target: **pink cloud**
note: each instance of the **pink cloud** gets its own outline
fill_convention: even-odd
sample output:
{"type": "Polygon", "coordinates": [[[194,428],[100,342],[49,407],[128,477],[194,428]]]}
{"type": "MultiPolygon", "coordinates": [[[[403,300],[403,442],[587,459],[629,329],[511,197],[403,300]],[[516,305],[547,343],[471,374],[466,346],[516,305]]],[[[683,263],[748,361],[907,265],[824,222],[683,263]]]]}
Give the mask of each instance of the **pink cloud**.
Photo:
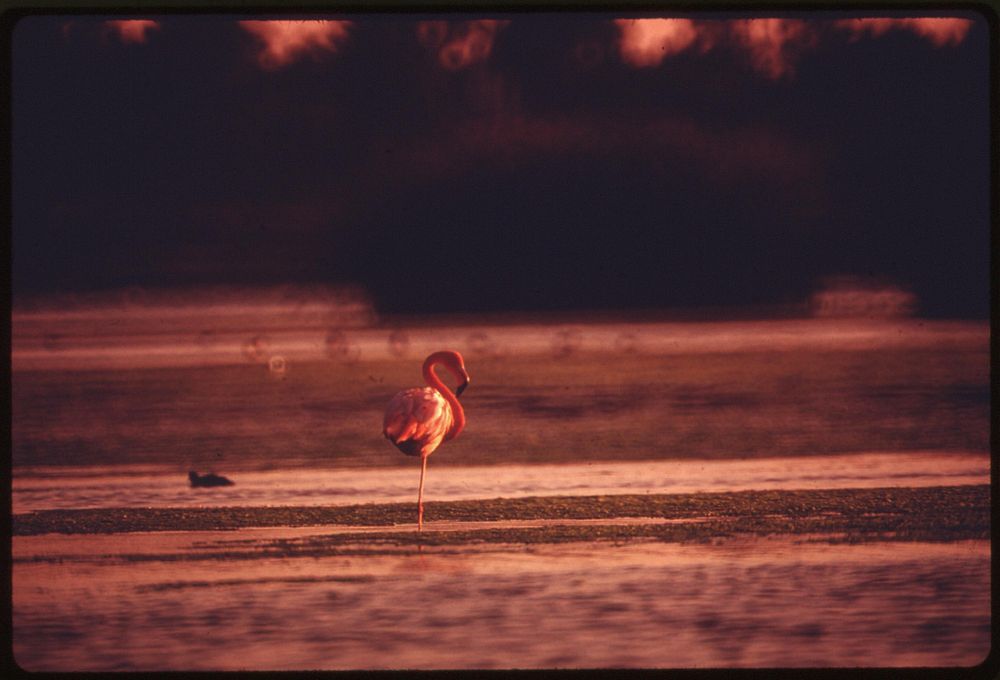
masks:
{"type": "Polygon", "coordinates": [[[817,47],[821,34],[820,27],[826,25],[850,32],[852,41],[867,37],[877,38],[892,30],[908,30],[928,40],[936,47],[961,44],[971,27],[971,20],[956,18],[872,18],[837,20],[831,23],[779,18],[760,18],[723,21],[715,20],[696,21],[682,18],[660,18],[656,19],[615,19],[619,32],[618,50],[623,61],[636,68],[657,66],[666,59],[687,50],[697,48],[702,54],[724,43],[745,52],[753,68],[765,77],[775,80],[794,76],[797,59],[804,52],[817,47]]]}
{"type": "Polygon", "coordinates": [[[751,62],[756,70],[769,78],[776,79],[793,74],[795,57],[801,49],[813,46],[815,42],[815,35],[805,21],[775,18],[738,20],[730,23],[730,30],[737,42],[749,52],[751,62]]]}
{"type": "Polygon", "coordinates": [[[636,67],[658,66],[665,58],[681,52],[689,48],[699,36],[699,29],[692,20],[680,18],[661,18],[657,19],[616,19],[615,23],[620,31],[620,49],[623,60],[636,67]]]}
{"type": "Polygon", "coordinates": [[[491,54],[497,33],[509,24],[509,21],[493,20],[474,20],[457,22],[441,21],[422,21],[418,23],[417,34],[421,43],[436,52],[440,65],[449,70],[459,70],[479,62],[485,61],[491,54]]]}
{"type": "Polygon", "coordinates": [[[971,20],[957,18],[859,18],[834,21],[834,27],[850,32],[852,42],[865,36],[878,37],[892,30],[908,30],[928,40],[936,47],[961,44],[971,27],[971,20]]]}
{"type": "Polygon", "coordinates": [[[287,65],[306,54],[316,55],[322,52],[334,52],[339,44],[345,40],[352,22],[333,20],[248,20],[239,22],[242,28],[256,37],[263,46],[258,55],[258,61],[264,69],[273,70],[287,65]]]}
{"type": "MultiPolygon", "coordinates": [[[[125,43],[144,43],[147,39],[147,32],[151,30],[158,30],[161,26],[154,20],[135,19],[131,20],[111,20],[103,22],[107,28],[118,35],[121,40],[125,43]]],[[[64,33],[69,30],[64,25],[64,33]]]]}
{"type": "Polygon", "coordinates": [[[722,21],[697,21],[681,18],[658,18],[660,19],[614,20],[620,32],[619,48],[622,60],[636,67],[658,66],[666,58],[696,47],[702,54],[724,42],[746,51],[755,70],[772,79],[776,79],[793,74],[795,59],[799,51],[815,44],[815,34],[805,21],[774,18],[722,21]]]}

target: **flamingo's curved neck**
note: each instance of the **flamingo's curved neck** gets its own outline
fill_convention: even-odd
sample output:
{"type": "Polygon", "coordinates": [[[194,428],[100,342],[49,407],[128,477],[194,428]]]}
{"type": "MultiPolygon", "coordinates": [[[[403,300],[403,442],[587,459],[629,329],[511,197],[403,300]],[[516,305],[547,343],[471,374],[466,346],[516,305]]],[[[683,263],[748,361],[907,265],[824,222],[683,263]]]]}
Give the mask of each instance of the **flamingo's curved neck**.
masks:
{"type": "Polygon", "coordinates": [[[439,391],[451,407],[454,421],[452,428],[444,437],[445,442],[457,436],[464,428],[466,421],[464,410],[458,399],[450,388],[442,382],[433,369],[437,364],[442,364],[460,380],[461,376],[448,364],[432,354],[423,365],[423,376],[428,385],[439,391]]]}

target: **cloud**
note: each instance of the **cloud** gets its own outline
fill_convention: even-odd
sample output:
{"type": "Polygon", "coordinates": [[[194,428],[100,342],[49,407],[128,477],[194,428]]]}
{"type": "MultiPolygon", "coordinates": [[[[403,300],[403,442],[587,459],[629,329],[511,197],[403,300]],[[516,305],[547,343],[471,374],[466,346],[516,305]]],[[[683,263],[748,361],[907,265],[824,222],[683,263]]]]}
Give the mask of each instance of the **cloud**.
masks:
{"type": "MultiPolygon", "coordinates": [[[[153,20],[137,19],[131,20],[109,20],[104,22],[105,27],[116,34],[121,39],[123,43],[145,43],[147,39],[147,32],[151,30],[158,30],[160,27],[159,23],[153,20]]],[[[70,29],[64,25],[63,29],[65,34],[70,29]]]]}
{"type": "Polygon", "coordinates": [[[768,78],[777,79],[794,74],[794,62],[798,52],[815,44],[815,33],[805,21],[776,18],[696,21],[682,18],[660,18],[656,19],[618,19],[614,21],[620,31],[619,48],[622,60],[635,67],[657,66],[666,58],[696,47],[700,53],[705,53],[721,44],[728,44],[748,53],[753,68],[768,78]]]}
{"type": "Polygon", "coordinates": [[[859,18],[834,21],[835,28],[848,31],[851,35],[851,40],[855,41],[867,36],[878,37],[890,31],[899,30],[908,30],[928,40],[936,47],[961,44],[971,27],[971,20],[956,18],[859,18]]]}
{"type": "Polygon", "coordinates": [[[262,44],[262,48],[258,55],[258,61],[263,69],[274,70],[287,65],[307,54],[317,55],[323,52],[334,52],[339,44],[345,40],[352,23],[348,21],[328,20],[247,20],[238,22],[241,27],[256,37],[262,44]]]}
{"type": "Polygon", "coordinates": [[[727,45],[745,53],[754,69],[765,77],[775,80],[794,76],[796,63],[801,53],[818,47],[822,27],[829,26],[850,32],[852,42],[865,37],[877,38],[890,31],[907,30],[930,41],[936,47],[961,44],[971,27],[971,20],[956,18],[868,18],[837,20],[832,22],[777,18],[696,21],[682,18],[658,18],[654,19],[618,19],[614,21],[619,30],[618,47],[622,61],[636,68],[658,66],[667,58],[696,47],[701,54],[721,45],[727,45]]]}
{"type": "Polygon", "coordinates": [[[699,36],[700,31],[692,20],[680,18],[663,18],[659,19],[616,19],[615,23],[620,31],[620,49],[623,60],[636,67],[658,66],[666,57],[682,52],[691,46],[699,36]]]}
{"type": "Polygon", "coordinates": [[[738,44],[748,51],[754,68],[768,78],[775,79],[793,75],[796,56],[799,51],[815,45],[816,37],[814,32],[805,21],[775,18],[731,21],[729,25],[730,32],[738,44]]]}
{"type": "Polygon", "coordinates": [[[460,70],[479,62],[485,61],[491,54],[497,33],[511,22],[504,20],[474,20],[457,22],[441,21],[418,21],[417,30],[418,38],[423,45],[436,52],[439,64],[447,70],[460,70]]]}

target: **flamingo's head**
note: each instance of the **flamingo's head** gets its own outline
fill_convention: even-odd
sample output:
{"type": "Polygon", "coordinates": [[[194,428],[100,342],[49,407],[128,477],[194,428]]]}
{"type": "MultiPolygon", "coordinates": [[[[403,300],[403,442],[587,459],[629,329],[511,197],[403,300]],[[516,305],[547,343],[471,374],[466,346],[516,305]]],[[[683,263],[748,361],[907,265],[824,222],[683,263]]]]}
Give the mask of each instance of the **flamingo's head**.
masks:
{"type": "Polygon", "coordinates": [[[424,363],[425,376],[434,365],[442,365],[460,381],[454,392],[456,397],[460,396],[467,387],[471,381],[469,374],[464,365],[464,360],[462,356],[459,352],[452,350],[446,350],[432,353],[424,363]]]}
{"type": "Polygon", "coordinates": [[[471,379],[467,372],[464,372],[462,376],[462,381],[457,387],[455,391],[456,397],[460,397],[463,392],[468,386],[471,381],[471,379]]]}
{"type": "Polygon", "coordinates": [[[471,381],[471,377],[465,367],[463,357],[457,352],[448,352],[454,355],[455,362],[449,366],[450,370],[460,381],[455,390],[456,397],[460,397],[463,392],[468,386],[471,381]]]}

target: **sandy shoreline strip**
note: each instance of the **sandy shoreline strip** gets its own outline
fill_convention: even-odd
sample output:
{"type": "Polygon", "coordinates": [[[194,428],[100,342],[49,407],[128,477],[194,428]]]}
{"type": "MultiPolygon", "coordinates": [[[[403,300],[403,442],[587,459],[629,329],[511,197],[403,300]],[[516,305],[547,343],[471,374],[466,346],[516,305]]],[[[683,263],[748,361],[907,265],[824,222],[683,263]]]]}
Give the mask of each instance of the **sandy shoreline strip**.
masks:
{"type": "MultiPolygon", "coordinates": [[[[426,503],[425,522],[440,529],[418,535],[413,529],[414,503],[405,503],[326,507],[142,508],[43,511],[13,515],[12,529],[14,537],[50,534],[113,534],[130,532],[227,531],[255,527],[357,527],[357,531],[335,531],[322,537],[323,546],[362,542],[405,544],[446,544],[470,542],[560,542],[574,540],[623,540],[638,538],[680,541],[737,535],[810,534],[838,535],[842,540],[960,540],[989,538],[990,502],[988,484],[944,487],[810,490],[804,491],[749,491],[718,493],[510,498],[426,503]],[[523,524],[529,520],[550,520],[531,526],[523,524]],[[636,521],[638,517],[670,521],[636,521]],[[578,522],[574,520],[605,520],[601,522],[578,522]]],[[[285,542],[280,547],[284,551],[317,547],[317,543],[285,542]]]]}

